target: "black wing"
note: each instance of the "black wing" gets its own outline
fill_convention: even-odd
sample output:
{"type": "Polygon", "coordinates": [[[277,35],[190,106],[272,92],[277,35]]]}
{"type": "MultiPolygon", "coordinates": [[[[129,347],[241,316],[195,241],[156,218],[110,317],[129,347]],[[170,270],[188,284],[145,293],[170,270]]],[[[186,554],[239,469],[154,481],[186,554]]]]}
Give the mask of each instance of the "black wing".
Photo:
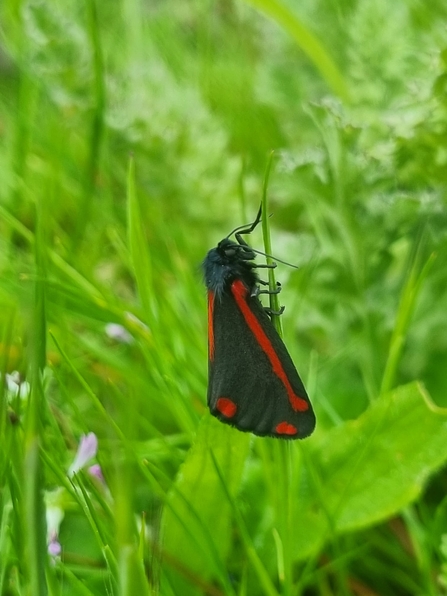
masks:
{"type": "Polygon", "coordinates": [[[208,403],[211,413],[221,420],[243,431],[249,431],[257,435],[293,439],[308,437],[315,428],[315,416],[305,389],[287,350],[258,298],[247,289],[243,305],[235,299],[234,284],[244,283],[238,280],[231,285],[231,292],[225,292],[217,299],[210,292],[210,341],[208,403]]]}

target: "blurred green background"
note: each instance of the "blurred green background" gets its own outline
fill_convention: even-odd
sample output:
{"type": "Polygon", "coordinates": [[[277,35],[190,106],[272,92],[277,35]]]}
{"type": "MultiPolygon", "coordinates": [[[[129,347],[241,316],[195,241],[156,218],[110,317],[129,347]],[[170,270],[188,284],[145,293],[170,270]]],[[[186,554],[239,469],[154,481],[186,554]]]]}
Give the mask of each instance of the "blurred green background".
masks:
{"type": "MultiPolygon", "coordinates": [[[[445,34],[447,7],[444,1],[200,0],[193,1],[3,0],[0,6],[0,354],[2,387],[0,405],[0,593],[6,595],[77,594],[246,595],[435,595],[447,593],[447,417],[447,201],[447,44],[445,34]],[[199,266],[207,251],[238,225],[252,221],[258,209],[267,159],[275,150],[269,192],[273,253],[300,268],[278,266],[285,340],[316,408],[318,429],[310,439],[291,443],[255,438],[219,424],[207,414],[206,294],[199,266]],[[85,468],[71,479],[66,475],[82,436],[93,431],[99,439],[97,455],[106,482],[96,482],[85,468]],[[56,556],[46,551],[55,536],[63,549],[56,556]],[[51,510],[62,515],[51,536],[51,510]]],[[[262,236],[257,230],[249,241],[262,251],[262,236]]]]}

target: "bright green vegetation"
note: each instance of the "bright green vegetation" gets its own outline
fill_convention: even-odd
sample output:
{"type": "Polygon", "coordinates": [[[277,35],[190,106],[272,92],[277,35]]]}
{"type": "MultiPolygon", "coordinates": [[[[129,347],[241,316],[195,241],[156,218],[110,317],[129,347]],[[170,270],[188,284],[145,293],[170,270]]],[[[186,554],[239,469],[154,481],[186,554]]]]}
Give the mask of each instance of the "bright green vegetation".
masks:
{"type": "MultiPolygon", "coordinates": [[[[1,596],[144,596],[272,596],[327,595],[433,596],[447,593],[447,77],[446,4],[444,0],[313,2],[307,0],[195,1],[3,0],[0,4],[0,590],[1,596]],[[286,443],[240,433],[209,417],[206,406],[207,362],[206,297],[199,266],[207,250],[236,226],[253,220],[259,205],[268,154],[275,149],[268,193],[273,254],[300,266],[298,270],[279,265],[284,337],[315,406],[319,424],[311,439],[286,443]],[[97,458],[71,468],[82,434],[98,437],[97,458]],[[88,473],[91,463],[100,464],[104,482],[88,473]]],[[[261,230],[250,241],[262,250],[261,230]]]]}

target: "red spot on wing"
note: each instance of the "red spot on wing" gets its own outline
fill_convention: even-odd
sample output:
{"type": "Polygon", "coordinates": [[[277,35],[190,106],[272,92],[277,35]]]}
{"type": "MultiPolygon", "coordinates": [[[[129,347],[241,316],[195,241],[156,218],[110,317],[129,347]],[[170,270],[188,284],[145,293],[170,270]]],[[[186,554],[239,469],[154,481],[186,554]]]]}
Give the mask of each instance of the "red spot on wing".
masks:
{"type": "Polygon", "coordinates": [[[213,314],[214,312],[214,294],[212,291],[208,291],[208,338],[209,354],[209,358],[212,362],[214,359],[214,322],[213,324],[214,318],[213,314]]]}
{"type": "Polygon", "coordinates": [[[246,300],[248,292],[247,286],[240,280],[235,280],[232,284],[231,289],[236,302],[256,340],[270,361],[273,371],[283,384],[286,390],[291,407],[296,411],[306,411],[309,407],[307,401],[295,394],[279,358],[274,349],[271,342],[263,330],[261,325],[249,307],[246,300]]]}
{"type": "Polygon", "coordinates": [[[297,428],[293,425],[289,423],[285,422],[282,422],[277,425],[275,429],[276,433],[283,435],[294,435],[298,433],[298,432],[297,428]]]}
{"type": "Polygon", "coordinates": [[[216,409],[223,415],[228,418],[232,418],[236,413],[237,409],[237,405],[230,399],[225,397],[222,397],[217,400],[216,405],[216,409]]]}

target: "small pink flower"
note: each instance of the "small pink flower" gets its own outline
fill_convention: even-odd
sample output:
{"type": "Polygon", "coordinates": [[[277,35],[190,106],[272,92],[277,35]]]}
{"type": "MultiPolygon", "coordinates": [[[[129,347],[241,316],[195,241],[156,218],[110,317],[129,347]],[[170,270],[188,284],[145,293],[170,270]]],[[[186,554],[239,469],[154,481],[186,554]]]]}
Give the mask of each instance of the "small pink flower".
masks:
{"type": "Polygon", "coordinates": [[[52,491],[47,491],[45,494],[46,514],[47,536],[47,548],[50,555],[54,557],[59,556],[61,552],[61,546],[59,542],[59,529],[65,515],[64,508],[64,501],[65,489],[60,487],[52,491]]]}
{"type": "Polygon", "coordinates": [[[75,458],[68,471],[68,476],[71,477],[85,467],[88,462],[96,456],[98,445],[98,440],[96,436],[92,431],[86,435],[81,435],[80,443],[75,458]]]}
{"type": "Polygon", "coordinates": [[[58,540],[58,536],[56,532],[54,532],[50,537],[50,539],[48,543],[48,552],[51,556],[55,557],[60,555],[62,550],[61,544],[58,540]]]}
{"type": "Polygon", "coordinates": [[[104,477],[102,473],[102,470],[99,464],[94,464],[88,468],[88,471],[91,476],[97,479],[103,484],[105,485],[105,481],[104,477]]]}
{"type": "Polygon", "coordinates": [[[132,336],[127,330],[126,328],[119,324],[113,323],[108,323],[105,327],[105,331],[107,336],[112,339],[116,340],[118,342],[127,344],[131,344],[134,342],[134,338],[132,336]]]}

